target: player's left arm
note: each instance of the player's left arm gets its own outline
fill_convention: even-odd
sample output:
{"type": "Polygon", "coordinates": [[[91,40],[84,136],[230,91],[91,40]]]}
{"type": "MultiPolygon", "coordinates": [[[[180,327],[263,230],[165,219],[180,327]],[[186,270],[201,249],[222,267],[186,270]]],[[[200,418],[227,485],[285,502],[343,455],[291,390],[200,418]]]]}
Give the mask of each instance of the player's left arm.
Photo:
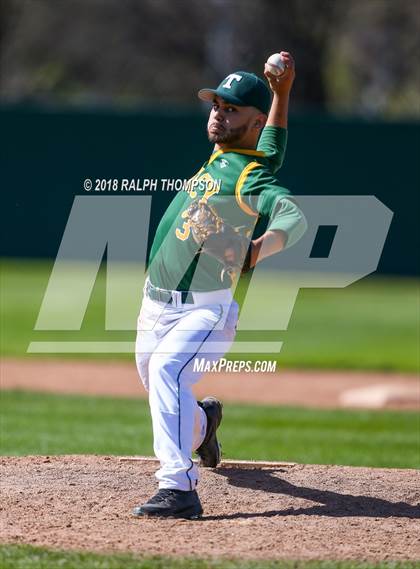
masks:
{"type": "Polygon", "coordinates": [[[284,249],[287,242],[287,234],[282,230],[269,230],[257,239],[251,242],[250,263],[250,268],[253,268],[258,262],[267,257],[280,252],[284,249]]]}
{"type": "Polygon", "coordinates": [[[251,269],[258,262],[267,257],[280,252],[285,249],[292,246],[303,236],[307,229],[307,222],[303,213],[295,202],[289,197],[279,197],[274,206],[276,212],[272,213],[270,223],[266,232],[260,238],[251,241],[250,264],[251,269]]]}
{"type": "Polygon", "coordinates": [[[268,218],[269,222],[267,231],[259,238],[251,241],[250,264],[251,269],[258,262],[266,257],[279,252],[295,244],[304,234],[307,228],[307,222],[305,216],[288,190],[280,185],[277,180],[266,168],[256,167],[249,172],[246,180],[236,192],[237,202],[243,209],[251,214],[268,218]]]}

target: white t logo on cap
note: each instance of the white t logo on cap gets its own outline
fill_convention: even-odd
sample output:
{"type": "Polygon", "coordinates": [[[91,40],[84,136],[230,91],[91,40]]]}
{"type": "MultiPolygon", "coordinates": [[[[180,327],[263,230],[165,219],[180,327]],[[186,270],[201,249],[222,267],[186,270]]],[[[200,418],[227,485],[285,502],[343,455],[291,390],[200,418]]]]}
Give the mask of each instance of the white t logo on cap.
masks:
{"type": "Polygon", "coordinates": [[[222,86],[222,87],[227,89],[231,89],[232,86],[232,82],[235,80],[239,82],[242,78],[242,76],[233,73],[229,75],[228,76],[226,81],[222,86]]]}

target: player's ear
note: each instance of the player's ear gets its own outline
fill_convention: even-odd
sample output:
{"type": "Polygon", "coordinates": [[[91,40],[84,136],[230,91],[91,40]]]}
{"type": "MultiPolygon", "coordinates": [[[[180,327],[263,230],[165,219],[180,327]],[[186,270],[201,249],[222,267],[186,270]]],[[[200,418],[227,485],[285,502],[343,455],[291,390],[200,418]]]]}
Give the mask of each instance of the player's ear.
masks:
{"type": "Polygon", "coordinates": [[[257,115],[254,121],[254,128],[257,128],[261,130],[264,127],[267,120],[267,115],[261,113],[257,115]]]}

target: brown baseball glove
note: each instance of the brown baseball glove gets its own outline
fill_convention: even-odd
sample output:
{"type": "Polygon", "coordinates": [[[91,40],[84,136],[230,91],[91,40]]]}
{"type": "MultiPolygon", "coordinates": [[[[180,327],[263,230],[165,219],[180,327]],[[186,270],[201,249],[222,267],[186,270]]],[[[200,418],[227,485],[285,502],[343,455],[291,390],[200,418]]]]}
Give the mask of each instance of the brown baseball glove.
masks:
{"type": "Polygon", "coordinates": [[[210,255],[215,258],[224,265],[221,275],[222,281],[226,271],[233,278],[234,274],[238,272],[245,273],[250,269],[250,238],[243,233],[240,228],[235,227],[227,223],[220,217],[215,209],[207,203],[200,200],[191,203],[185,214],[185,219],[189,221],[192,234],[195,240],[200,246],[200,251],[210,255]]]}

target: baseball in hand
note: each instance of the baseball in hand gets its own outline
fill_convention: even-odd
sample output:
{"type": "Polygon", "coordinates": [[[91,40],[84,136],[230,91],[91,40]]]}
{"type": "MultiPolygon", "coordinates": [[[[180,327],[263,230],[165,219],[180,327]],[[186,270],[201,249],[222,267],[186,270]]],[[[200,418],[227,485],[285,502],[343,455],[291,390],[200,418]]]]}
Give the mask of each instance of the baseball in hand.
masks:
{"type": "Polygon", "coordinates": [[[267,71],[274,75],[279,76],[284,72],[285,66],[282,57],[279,53],[275,53],[268,58],[265,64],[265,71],[267,71]]]}

